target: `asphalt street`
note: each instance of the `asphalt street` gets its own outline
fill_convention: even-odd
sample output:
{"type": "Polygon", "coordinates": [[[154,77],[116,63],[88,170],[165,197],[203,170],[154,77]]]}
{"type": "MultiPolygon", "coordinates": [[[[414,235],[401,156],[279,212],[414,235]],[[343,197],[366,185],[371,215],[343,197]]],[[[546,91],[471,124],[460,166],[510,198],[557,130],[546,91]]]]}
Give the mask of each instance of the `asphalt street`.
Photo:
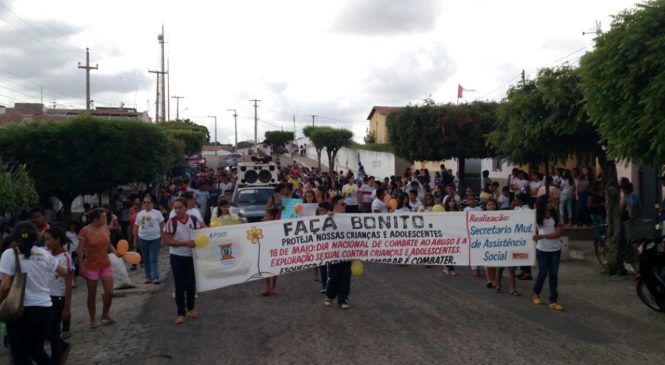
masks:
{"type": "Polygon", "coordinates": [[[175,304],[171,296],[171,285],[153,296],[147,304],[142,321],[150,328],[148,345],[142,358],[146,364],[196,363],[201,364],[325,364],[337,363],[356,364],[503,364],[663,364],[665,360],[665,314],[655,313],[639,302],[630,277],[607,277],[599,273],[598,267],[590,261],[569,261],[561,264],[560,300],[566,307],[566,312],[555,312],[545,305],[535,306],[529,301],[532,282],[518,281],[518,288],[524,295],[520,297],[509,296],[504,277],[504,292],[500,294],[484,286],[484,281],[467,268],[460,268],[458,277],[444,276],[438,268],[366,264],[363,276],[353,278],[350,300],[352,309],[344,311],[335,306],[326,308],[312,270],[279,277],[278,296],[262,297],[264,282],[253,282],[201,294],[197,306],[202,317],[175,326],[175,304]]]}

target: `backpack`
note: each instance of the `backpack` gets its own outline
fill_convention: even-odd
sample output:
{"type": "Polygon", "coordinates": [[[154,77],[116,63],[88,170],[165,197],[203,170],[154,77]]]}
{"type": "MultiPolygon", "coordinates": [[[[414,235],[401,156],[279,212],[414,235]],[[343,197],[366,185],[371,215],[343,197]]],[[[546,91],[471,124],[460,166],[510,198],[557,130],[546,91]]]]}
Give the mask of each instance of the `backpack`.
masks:
{"type": "MultiPolygon", "coordinates": [[[[177,230],[178,224],[178,219],[175,215],[174,217],[170,219],[170,223],[173,228],[172,236],[173,235],[175,235],[177,230]]],[[[197,229],[199,224],[198,223],[198,218],[192,215],[188,215],[190,219],[191,218],[193,225],[194,229],[197,229]]]]}

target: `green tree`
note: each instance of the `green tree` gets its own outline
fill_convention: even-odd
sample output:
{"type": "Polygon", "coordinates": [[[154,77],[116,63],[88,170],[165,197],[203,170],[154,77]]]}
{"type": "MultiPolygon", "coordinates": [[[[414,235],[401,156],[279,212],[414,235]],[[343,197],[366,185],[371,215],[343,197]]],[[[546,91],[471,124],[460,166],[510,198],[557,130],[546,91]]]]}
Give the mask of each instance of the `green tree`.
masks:
{"type": "Polygon", "coordinates": [[[31,123],[11,125],[0,130],[0,157],[13,160],[26,165],[36,183],[37,190],[42,197],[56,196],[63,202],[66,220],[71,219],[71,203],[77,195],[100,193],[122,184],[139,181],[152,183],[164,175],[172,165],[175,147],[162,128],[152,124],[128,120],[111,121],[95,119],[89,116],[83,116],[68,121],[31,123]]]}
{"type": "Polygon", "coordinates": [[[290,141],[294,140],[294,132],[290,131],[266,131],[265,134],[265,139],[271,144],[279,145],[283,145],[290,141]]]}
{"type": "Polygon", "coordinates": [[[166,129],[172,129],[189,130],[201,133],[203,134],[205,139],[204,143],[210,143],[211,139],[210,133],[207,127],[197,124],[188,119],[181,120],[171,121],[163,123],[159,123],[158,125],[166,129]]]}
{"type": "Polygon", "coordinates": [[[199,131],[192,130],[186,129],[164,129],[165,133],[172,138],[179,141],[183,143],[184,149],[184,153],[188,155],[197,153],[201,153],[203,147],[205,143],[205,139],[204,134],[199,131]]]}
{"type": "Polygon", "coordinates": [[[389,114],[387,119],[390,141],[394,146],[397,155],[409,160],[436,161],[455,158],[458,160],[461,189],[465,186],[465,160],[471,158],[484,158],[493,156],[493,151],[485,142],[486,135],[493,129],[496,121],[496,114],[497,104],[492,102],[476,102],[457,105],[451,104],[437,105],[427,99],[424,105],[408,106],[400,111],[389,114]]]}
{"type": "Polygon", "coordinates": [[[0,161],[0,214],[5,213],[12,213],[16,214],[34,204],[38,201],[38,195],[36,191],[34,182],[30,177],[26,169],[25,165],[7,164],[0,161]]]}
{"type": "Polygon", "coordinates": [[[322,126],[323,127],[313,127],[310,133],[310,139],[317,149],[321,146],[321,148],[325,148],[328,159],[328,164],[330,176],[334,173],[334,161],[338,152],[342,148],[351,146],[353,142],[353,134],[350,130],[341,128],[334,128],[322,126]]]}
{"type": "Polygon", "coordinates": [[[637,5],[634,9],[626,10],[613,17],[611,29],[597,37],[595,50],[585,55],[581,60],[582,87],[587,109],[591,123],[597,127],[602,138],[602,142],[610,158],[632,161],[644,167],[659,167],[665,163],[665,110],[662,105],[665,98],[665,35],[665,0],[652,0],[637,5]]]}

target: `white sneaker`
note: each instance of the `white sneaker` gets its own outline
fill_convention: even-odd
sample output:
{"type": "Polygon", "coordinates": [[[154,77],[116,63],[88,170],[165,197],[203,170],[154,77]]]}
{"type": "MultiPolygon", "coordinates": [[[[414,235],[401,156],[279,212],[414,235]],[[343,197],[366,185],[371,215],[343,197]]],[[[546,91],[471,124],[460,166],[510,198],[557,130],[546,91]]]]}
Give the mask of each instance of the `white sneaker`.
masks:
{"type": "Polygon", "coordinates": [[[340,308],[344,310],[349,309],[351,308],[349,304],[347,303],[342,303],[340,306],[340,308]]]}
{"type": "Polygon", "coordinates": [[[324,301],[324,305],[329,307],[330,306],[332,305],[332,301],[331,299],[327,299],[324,301]]]}

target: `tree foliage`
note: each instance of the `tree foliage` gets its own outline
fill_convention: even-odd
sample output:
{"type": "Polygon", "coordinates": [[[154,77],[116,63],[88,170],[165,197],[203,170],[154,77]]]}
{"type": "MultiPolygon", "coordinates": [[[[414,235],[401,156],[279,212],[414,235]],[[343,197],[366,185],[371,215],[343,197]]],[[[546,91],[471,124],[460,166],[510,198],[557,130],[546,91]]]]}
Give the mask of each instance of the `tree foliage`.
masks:
{"type": "Polygon", "coordinates": [[[200,153],[205,144],[210,142],[210,134],[207,127],[191,122],[188,118],[184,120],[180,120],[158,123],[157,125],[164,129],[169,136],[184,143],[184,153],[188,154],[200,153]]]}
{"type": "Polygon", "coordinates": [[[318,169],[321,170],[321,158],[322,152],[324,147],[322,145],[318,145],[312,140],[312,136],[316,128],[321,128],[319,127],[311,126],[307,126],[303,128],[303,133],[305,137],[309,138],[313,145],[314,145],[317,155],[317,159],[318,169]]]}
{"type": "Polygon", "coordinates": [[[338,152],[341,148],[351,146],[353,142],[353,134],[350,130],[341,128],[335,128],[324,126],[318,127],[307,127],[308,129],[305,135],[309,137],[317,150],[317,154],[320,156],[319,150],[325,149],[328,159],[328,165],[330,174],[334,173],[334,161],[338,152]]]}
{"type": "Polygon", "coordinates": [[[436,105],[430,99],[426,99],[423,105],[409,106],[397,112],[389,114],[387,118],[387,124],[391,143],[395,147],[395,151],[398,156],[411,160],[436,161],[454,158],[458,159],[460,178],[460,186],[464,188],[465,158],[484,158],[493,156],[493,152],[486,142],[486,135],[492,131],[496,123],[496,114],[497,104],[492,102],[476,102],[457,105],[453,104],[436,105]]]}
{"type": "Polygon", "coordinates": [[[665,97],[665,44],[665,0],[653,0],[637,5],[634,9],[624,11],[614,17],[610,30],[596,38],[596,48],[581,59],[582,87],[590,120],[597,128],[602,138],[602,142],[611,158],[619,158],[633,161],[642,166],[656,167],[665,163],[665,110],[662,105],[665,97]]]}
{"type": "Polygon", "coordinates": [[[11,125],[0,130],[0,157],[13,160],[26,165],[36,183],[37,190],[42,197],[56,196],[64,203],[66,219],[70,213],[71,201],[78,195],[98,193],[119,185],[137,181],[152,182],[163,176],[174,163],[174,145],[163,129],[153,124],[138,122],[134,120],[98,120],[86,115],[68,121],[44,122],[11,125]]]}
{"type": "Polygon", "coordinates": [[[14,214],[18,213],[22,210],[28,208],[39,200],[35,187],[34,181],[30,178],[26,169],[25,165],[7,164],[0,161],[0,214],[9,212],[14,214]]]}
{"type": "Polygon", "coordinates": [[[584,111],[582,91],[580,87],[580,79],[578,70],[566,66],[556,69],[547,68],[540,70],[536,79],[518,83],[509,89],[507,97],[499,107],[496,129],[488,135],[488,144],[495,149],[498,155],[520,164],[547,164],[566,160],[570,155],[589,154],[596,156],[603,152],[599,144],[599,137],[595,129],[588,121],[588,117],[584,111]]]}
{"type": "Polygon", "coordinates": [[[265,139],[271,144],[279,145],[283,145],[290,141],[294,140],[294,132],[290,131],[266,131],[265,134],[265,139]]]}

